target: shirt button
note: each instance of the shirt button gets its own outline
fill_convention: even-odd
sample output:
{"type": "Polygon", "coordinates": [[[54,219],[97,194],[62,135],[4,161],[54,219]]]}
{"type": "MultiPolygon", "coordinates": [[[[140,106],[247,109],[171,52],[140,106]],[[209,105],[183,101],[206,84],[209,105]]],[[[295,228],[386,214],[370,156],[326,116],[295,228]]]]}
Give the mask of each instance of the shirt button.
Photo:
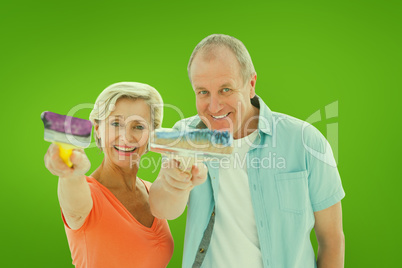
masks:
{"type": "Polygon", "coordinates": [[[205,250],[202,248],[200,248],[199,251],[200,253],[204,253],[205,250]]]}
{"type": "Polygon", "coordinates": [[[215,213],[213,211],[212,216],[215,216],[215,213]]]}

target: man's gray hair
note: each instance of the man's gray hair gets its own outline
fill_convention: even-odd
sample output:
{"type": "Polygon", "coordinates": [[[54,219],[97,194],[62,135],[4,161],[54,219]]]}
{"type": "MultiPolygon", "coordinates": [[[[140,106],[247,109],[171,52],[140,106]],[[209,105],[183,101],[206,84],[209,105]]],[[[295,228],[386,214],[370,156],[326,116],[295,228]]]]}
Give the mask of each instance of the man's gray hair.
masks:
{"type": "Polygon", "coordinates": [[[233,52],[237,59],[240,65],[242,78],[245,84],[256,72],[249,53],[244,44],[239,40],[231,36],[222,34],[212,34],[200,41],[194,49],[190,57],[187,69],[189,78],[191,83],[191,78],[190,74],[191,70],[191,66],[194,59],[198,52],[202,52],[206,54],[211,53],[215,48],[220,47],[224,47],[228,48],[233,52]]]}

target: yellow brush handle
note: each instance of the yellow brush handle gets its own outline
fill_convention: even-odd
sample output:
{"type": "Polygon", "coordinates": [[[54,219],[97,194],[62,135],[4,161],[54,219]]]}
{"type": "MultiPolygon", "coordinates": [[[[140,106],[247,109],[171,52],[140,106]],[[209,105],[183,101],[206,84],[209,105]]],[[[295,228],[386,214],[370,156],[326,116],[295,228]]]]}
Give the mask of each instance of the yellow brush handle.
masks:
{"type": "Polygon", "coordinates": [[[72,163],[70,160],[70,157],[72,153],[72,150],[77,147],[67,144],[63,143],[55,142],[59,147],[60,154],[59,152],[59,154],[63,161],[68,167],[72,167],[73,164],[72,163]]]}

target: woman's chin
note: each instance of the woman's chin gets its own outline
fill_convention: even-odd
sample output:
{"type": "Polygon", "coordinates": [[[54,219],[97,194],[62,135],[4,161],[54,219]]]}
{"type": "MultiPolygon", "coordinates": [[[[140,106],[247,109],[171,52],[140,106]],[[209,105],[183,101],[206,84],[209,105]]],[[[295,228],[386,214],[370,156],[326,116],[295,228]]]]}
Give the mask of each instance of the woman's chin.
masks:
{"type": "Polygon", "coordinates": [[[137,159],[130,159],[128,156],[127,159],[121,160],[123,159],[116,159],[118,160],[114,161],[115,165],[119,167],[119,168],[126,169],[138,168],[139,160],[137,159]]]}
{"type": "Polygon", "coordinates": [[[123,169],[130,168],[138,168],[141,156],[137,153],[136,152],[132,153],[123,153],[121,154],[115,151],[113,152],[112,153],[112,157],[108,157],[114,165],[118,166],[120,168],[125,168],[123,169]]]}

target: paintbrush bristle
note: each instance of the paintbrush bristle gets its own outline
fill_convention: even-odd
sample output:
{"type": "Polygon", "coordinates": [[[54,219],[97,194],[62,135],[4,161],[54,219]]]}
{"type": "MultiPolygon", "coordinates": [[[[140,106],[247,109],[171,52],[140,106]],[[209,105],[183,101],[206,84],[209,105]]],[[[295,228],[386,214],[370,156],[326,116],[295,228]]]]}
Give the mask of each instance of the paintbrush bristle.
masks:
{"type": "Polygon", "coordinates": [[[154,139],[151,143],[151,149],[157,147],[164,147],[168,149],[185,149],[191,151],[195,151],[222,154],[231,154],[233,150],[232,144],[233,140],[232,136],[229,132],[225,131],[219,131],[206,129],[198,130],[180,131],[176,131],[169,129],[157,129],[154,135],[154,139]]]}
{"type": "Polygon", "coordinates": [[[42,113],[41,117],[43,122],[46,129],[48,129],[63,133],[80,136],[91,136],[92,125],[90,121],[84,119],[68,116],[46,111],[42,113]]]}
{"type": "Polygon", "coordinates": [[[45,140],[52,142],[59,142],[69,144],[71,144],[75,146],[84,148],[89,146],[91,140],[91,136],[92,124],[89,120],[68,116],[46,111],[41,114],[41,118],[44,124],[45,130],[45,140]]]}

